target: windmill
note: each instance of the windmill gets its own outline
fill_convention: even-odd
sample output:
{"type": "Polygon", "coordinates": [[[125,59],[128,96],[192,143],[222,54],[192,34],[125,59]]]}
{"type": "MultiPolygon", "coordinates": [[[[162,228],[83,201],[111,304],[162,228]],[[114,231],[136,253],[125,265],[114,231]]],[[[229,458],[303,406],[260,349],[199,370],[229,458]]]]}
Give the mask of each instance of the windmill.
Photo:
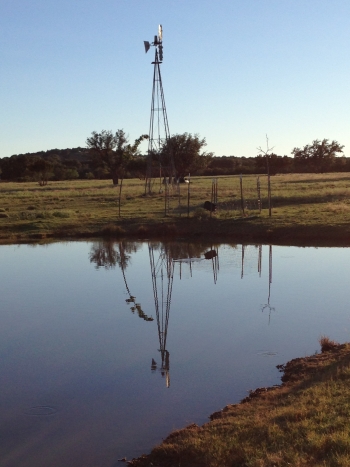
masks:
{"type": "Polygon", "coordinates": [[[164,95],[160,67],[163,60],[163,30],[161,25],[158,26],[158,35],[154,37],[154,42],[143,41],[146,54],[152,46],[155,48],[155,57],[152,63],[154,66],[152,95],[149,131],[147,169],[145,187],[145,194],[151,194],[152,190],[152,178],[154,178],[155,171],[154,162],[157,162],[160,180],[168,178],[172,181],[175,176],[175,167],[172,153],[166,157],[162,152],[163,145],[170,139],[170,135],[167,115],[164,95]]]}

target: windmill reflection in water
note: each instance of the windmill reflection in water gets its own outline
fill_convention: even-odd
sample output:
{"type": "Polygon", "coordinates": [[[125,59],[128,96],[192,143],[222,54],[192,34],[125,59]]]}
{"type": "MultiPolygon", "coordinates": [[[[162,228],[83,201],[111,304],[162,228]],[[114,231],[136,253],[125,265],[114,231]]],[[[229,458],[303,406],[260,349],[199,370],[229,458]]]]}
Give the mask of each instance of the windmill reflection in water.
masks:
{"type": "Polygon", "coordinates": [[[152,281],[159,342],[159,351],[161,355],[161,362],[158,369],[156,360],[152,357],[151,369],[153,373],[159,370],[166,381],[166,386],[170,388],[170,355],[166,347],[167,336],[169,321],[171,301],[173,287],[174,271],[175,263],[179,263],[180,280],[181,279],[182,267],[183,263],[189,265],[190,273],[192,278],[192,264],[197,261],[212,260],[214,279],[216,284],[219,265],[218,256],[218,248],[212,248],[204,254],[204,258],[195,258],[191,257],[178,259],[173,258],[174,253],[168,245],[161,244],[160,249],[157,244],[148,243],[152,281]]]}
{"type": "MultiPolygon", "coordinates": [[[[174,260],[169,253],[168,249],[164,244],[158,250],[156,246],[149,242],[149,255],[153,289],[155,308],[157,323],[159,343],[159,351],[161,355],[161,364],[159,369],[162,375],[166,380],[166,386],[170,388],[170,367],[169,352],[166,348],[166,344],[168,327],[171,301],[173,283],[174,269],[174,260]]],[[[151,369],[154,373],[157,369],[157,362],[152,358],[151,369]]]]}

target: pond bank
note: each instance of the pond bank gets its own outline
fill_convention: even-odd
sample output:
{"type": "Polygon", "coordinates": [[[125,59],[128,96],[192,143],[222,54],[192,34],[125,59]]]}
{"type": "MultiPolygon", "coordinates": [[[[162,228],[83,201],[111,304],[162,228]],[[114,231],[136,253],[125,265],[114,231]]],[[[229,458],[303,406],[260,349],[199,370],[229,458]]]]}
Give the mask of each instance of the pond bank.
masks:
{"type": "Polygon", "coordinates": [[[304,358],[298,358],[278,367],[283,373],[281,386],[256,389],[239,404],[228,406],[210,416],[211,421],[200,427],[194,424],[172,433],[148,455],[128,462],[132,467],[178,467],[219,467],[240,466],[263,467],[292,465],[297,466],[335,465],[340,466],[350,465],[350,427],[348,422],[350,414],[350,344],[336,345],[330,341],[330,350],[304,358]]]}
{"type": "Polygon", "coordinates": [[[137,218],[106,223],[85,225],[68,223],[54,226],[47,225],[40,222],[35,222],[20,226],[9,225],[2,227],[0,234],[0,244],[44,242],[59,240],[98,238],[115,239],[121,238],[140,239],[167,239],[172,238],[188,240],[203,239],[212,241],[217,243],[224,242],[276,244],[295,246],[350,246],[350,224],[346,223],[331,224],[309,223],[299,223],[294,220],[283,219],[283,223],[279,217],[272,218],[256,216],[244,217],[239,217],[227,220],[214,218],[203,219],[191,218],[165,218],[161,221],[157,220],[137,218]]]}

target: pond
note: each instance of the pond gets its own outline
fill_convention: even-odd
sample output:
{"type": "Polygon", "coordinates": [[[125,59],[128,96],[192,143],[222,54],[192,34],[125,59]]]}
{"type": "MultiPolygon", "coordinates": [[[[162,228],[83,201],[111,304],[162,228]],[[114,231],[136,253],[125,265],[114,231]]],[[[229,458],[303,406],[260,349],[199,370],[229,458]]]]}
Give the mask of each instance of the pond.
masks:
{"type": "Polygon", "coordinates": [[[1,246],[0,373],[0,458],[2,467],[113,467],[124,457],[131,458],[148,452],[172,431],[192,423],[204,424],[210,414],[245,397],[250,389],[278,384],[281,376],[275,366],[296,357],[309,355],[319,350],[318,340],[322,334],[341,342],[349,340],[350,319],[349,304],[350,250],[345,248],[304,248],[263,245],[223,245],[123,241],[119,242],[73,242],[44,245],[21,245],[1,246]]]}

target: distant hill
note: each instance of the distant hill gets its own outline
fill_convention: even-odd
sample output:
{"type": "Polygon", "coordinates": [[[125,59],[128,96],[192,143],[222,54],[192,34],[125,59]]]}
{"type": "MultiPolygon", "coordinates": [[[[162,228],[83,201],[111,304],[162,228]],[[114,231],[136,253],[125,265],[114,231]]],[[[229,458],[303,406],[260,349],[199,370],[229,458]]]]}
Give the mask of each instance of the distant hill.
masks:
{"type": "Polygon", "coordinates": [[[54,149],[33,153],[19,154],[18,156],[40,157],[46,159],[51,157],[58,156],[62,161],[67,160],[77,160],[80,162],[88,162],[90,158],[89,150],[86,148],[77,147],[77,148],[58,149],[54,149]]]}
{"type": "Polygon", "coordinates": [[[19,154],[0,159],[1,180],[23,181],[40,180],[44,173],[47,180],[58,180],[84,178],[95,178],[95,174],[91,172],[90,155],[88,149],[79,147],[78,148],[54,149],[32,153],[19,154]]]}

